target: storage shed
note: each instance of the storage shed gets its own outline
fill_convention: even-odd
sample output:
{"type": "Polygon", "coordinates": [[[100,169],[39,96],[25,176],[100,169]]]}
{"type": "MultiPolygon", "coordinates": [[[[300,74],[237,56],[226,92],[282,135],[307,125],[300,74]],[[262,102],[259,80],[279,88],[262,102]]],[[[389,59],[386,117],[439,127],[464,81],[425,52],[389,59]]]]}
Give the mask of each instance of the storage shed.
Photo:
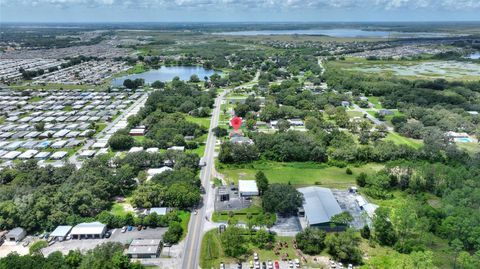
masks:
{"type": "Polygon", "coordinates": [[[20,226],[9,231],[6,235],[6,240],[9,241],[15,242],[20,241],[26,236],[26,231],[22,228],[20,226]]]}

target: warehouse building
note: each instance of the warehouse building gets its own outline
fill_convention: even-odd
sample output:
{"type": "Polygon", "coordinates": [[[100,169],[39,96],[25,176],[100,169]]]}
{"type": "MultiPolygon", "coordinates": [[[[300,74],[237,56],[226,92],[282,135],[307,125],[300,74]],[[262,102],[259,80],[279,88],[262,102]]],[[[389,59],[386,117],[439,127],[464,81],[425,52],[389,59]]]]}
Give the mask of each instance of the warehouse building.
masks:
{"type": "Polygon", "coordinates": [[[155,258],[159,257],[161,249],[161,240],[159,239],[136,239],[134,240],[133,240],[129,247],[127,251],[127,255],[131,258],[155,258]]]}
{"type": "MultiPolygon", "coordinates": [[[[299,188],[298,191],[303,194],[304,201],[303,202],[303,207],[299,210],[299,215],[305,222],[307,227],[315,227],[327,230],[331,230],[331,225],[334,224],[331,220],[333,216],[337,215],[343,212],[339,204],[335,198],[331,190],[327,188],[317,187],[305,187],[303,188],[299,188]]],[[[339,224],[335,224],[337,229],[339,228],[339,224]]]]}
{"type": "Polygon", "coordinates": [[[71,234],[73,239],[98,239],[103,238],[107,230],[107,226],[106,225],[99,222],[93,222],[89,223],[81,223],[73,227],[70,234],[71,234]]]}

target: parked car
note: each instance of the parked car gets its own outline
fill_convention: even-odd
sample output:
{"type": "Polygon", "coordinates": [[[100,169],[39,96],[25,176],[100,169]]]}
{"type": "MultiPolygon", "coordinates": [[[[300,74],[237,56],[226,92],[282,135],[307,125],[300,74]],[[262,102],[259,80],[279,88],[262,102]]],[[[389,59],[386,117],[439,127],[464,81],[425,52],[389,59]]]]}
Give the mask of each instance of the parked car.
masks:
{"type": "Polygon", "coordinates": [[[133,229],[133,227],[132,226],[128,226],[127,230],[130,231],[134,230],[133,229]]]}
{"type": "Polygon", "coordinates": [[[127,231],[127,227],[125,225],[123,228],[122,226],[121,232],[124,233],[127,231]]]}
{"type": "Polygon", "coordinates": [[[267,267],[266,262],[262,262],[262,269],[267,269],[267,267]]]}
{"type": "Polygon", "coordinates": [[[220,264],[220,269],[225,269],[225,265],[222,261],[220,264]]]}
{"type": "Polygon", "coordinates": [[[111,234],[111,232],[107,231],[105,234],[105,238],[110,238],[111,234]]]}
{"type": "Polygon", "coordinates": [[[242,269],[242,263],[240,262],[238,263],[237,264],[237,269],[242,269]]]}
{"type": "Polygon", "coordinates": [[[273,263],[270,259],[267,263],[267,269],[273,269],[273,263]]]}
{"type": "Polygon", "coordinates": [[[140,225],[137,227],[138,231],[141,231],[143,227],[141,226],[143,225],[140,225]]]}
{"type": "Polygon", "coordinates": [[[279,269],[280,267],[278,261],[275,261],[274,265],[275,269],[279,269]]]}
{"type": "Polygon", "coordinates": [[[66,236],[66,240],[71,240],[72,239],[72,235],[70,234],[66,236]]]}
{"type": "Polygon", "coordinates": [[[23,247],[27,247],[29,245],[30,241],[25,241],[22,245],[23,247]]]}
{"type": "Polygon", "coordinates": [[[256,252],[252,255],[254,256],[254,260],[259,260],[258,252],[257,254],[256,252]]]}

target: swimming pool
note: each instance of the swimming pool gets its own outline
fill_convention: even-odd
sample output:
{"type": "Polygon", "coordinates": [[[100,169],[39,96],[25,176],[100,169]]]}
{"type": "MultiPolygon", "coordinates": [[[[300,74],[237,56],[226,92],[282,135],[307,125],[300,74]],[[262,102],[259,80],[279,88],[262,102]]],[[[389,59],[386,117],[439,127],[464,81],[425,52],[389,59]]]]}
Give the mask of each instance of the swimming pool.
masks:
{"type": "Polygon", "coordinates": [[[471,138],[455,138],[455,140],[454,138],[455,142],[459,142],[464,143],[472,142],[471,138]]]}

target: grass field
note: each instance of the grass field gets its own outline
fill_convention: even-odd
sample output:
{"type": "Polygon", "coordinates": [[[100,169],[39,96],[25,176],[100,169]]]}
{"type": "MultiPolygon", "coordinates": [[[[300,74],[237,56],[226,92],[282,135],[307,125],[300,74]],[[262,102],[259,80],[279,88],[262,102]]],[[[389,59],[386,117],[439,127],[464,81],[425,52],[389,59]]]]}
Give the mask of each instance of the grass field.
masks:
{"type": "MultiPolygon", "coordinates": [[[[221,261],[227,264],[237,262],[237,260],[232,258],[226,257],[222,248],[221,243],[220,235],[216,229],[206,232],[203,238],[201,247],[200,264],[201,268],[218,268],[221,261]]],[[[277,261],[281,258],[271,250],[267,250],[259,249],[254,246],[250,244],[246,244],[247,249],[249,254],[243,257],[241,257],[241,261],[248,261],[253,260],[253,252],[257,252],[261,260],[268,260],[277,261]]],[[[276,236],[276,242],[283,241],[288,242],[288,247],[281,250],[280,254],[288,253],[289,257],[296,257],[296,253],[292,246],[292,237],[286,237],[276,236]]]]}
{"type": "Polygon", "coordinates": [[[180,209],[179,213],[178,213],[181,220],[181,225],[183,229],[183,233],[181,239],[185,238],[186,235],[188,231],[188,226],[191,214],[190,212],[181,210],[180,209]]]}
{"type": "Polygon", "coordinates": [[[373,104],[376,109],[382,109],[382,106],[379,101],[379,97],[375,97],[371,96],[373,97],[368,97],[369,102],[373,104]]]}
{"type": "MultiPolygon", "coordinates": [[[[248,221],[247,217],[247,213],[253,216],[260,214],[264,212],[262,208],[259,206],[255,205],[244,209],[232,211],[235,215],[231,218],[234,220],[238,222],[246,223],[248,221]]],[[[230,219],[229,212],[225,211],[226,212],[214,212],[212,219],[215,222],[226,222],[230,219]]],[[[272,222],[276,222],[276,216],[275,214],[271,214],[272,222]]]]}
{"type": "Polygon", "coordinates": [[[350,167],[354,174],[350,175],[346,174],[346,168],[333,167],[326,164],[320,164],[308,162],[299,162],[285,163],[266,161],[258,161],[253,163],[244,165],[231,165],[217,164],[218,171],[226,176],[226,180],[232,181],[236,183],[240,179],[254,179],[257,171],[263,171],[266,175],[270,183],[290,183],[297,186],[317,185],[334,188],[346,188],[355,183],[355,178],[359,173],[364,172],[368,174],[374,173],[382,169],[384,165],[372,163],[356,167],[350,167]]]}
{"type": "Polygon", "coordinates": [[[394,143],[399,145],[404,144],[412,147],[416,149],[420,148],[423,144],[424,143],[420,140],[413,139],[402,136],[399,134],[394,132],[390,132],[385,138],[386,139],[383,140],[395,142],[394,143]]]}
{"type": "Polygon", "coordinates": [[[208,129],[209,129],[210,125],[211,118],[210,116],[206,117],[195,117],[188,115],[187,114],[185,119],[190,122],[195,123],[208,129]]]}

